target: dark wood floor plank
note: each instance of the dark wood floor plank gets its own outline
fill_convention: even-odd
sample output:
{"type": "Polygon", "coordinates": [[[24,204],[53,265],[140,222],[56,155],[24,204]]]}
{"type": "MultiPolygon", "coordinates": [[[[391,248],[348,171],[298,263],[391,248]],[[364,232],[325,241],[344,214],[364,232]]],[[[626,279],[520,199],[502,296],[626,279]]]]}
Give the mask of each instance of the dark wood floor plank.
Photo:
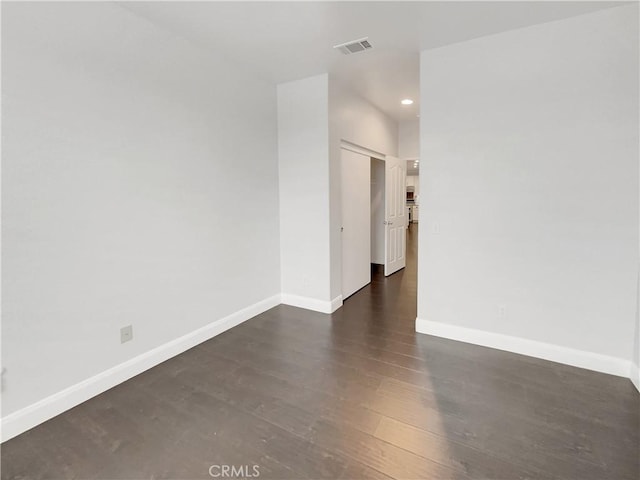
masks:
{"type": "Polygon", "coordinates": [[[459,443],[450,442],[445,438],[388,418],[383,417],[375,433],[376,437],[387,441],[426,458],[432,458],[444,464],[463,472],[471,478],[498,478],[513,479],[554,478],[552,476],[526,466],[520,466],[459,443]]]}
{"type": "MultiPolygon", "coordinates": [[[[540,389],[537,385],[533,387],[521,381],[517,383],[506,381],[499,376],[488,376],[474,368],[465,370],[453,368],[448,370],[448,375],[441,378],[430,378],[417,383],[425,388],[433,388],[432,384],[437,384],[440,404],[447,399],[447,391],[450,398],[455,398],[461,388],[465,388],[465,400],[488,405],[503,414],[536,416],[539,420],[548,423],[552,429],[557,426],[558,417],[577,416],[577,420],[587,417],[589,422],[601,421],[606,427],[606,423],[597,417],[598,413],[610,417],[615,417],[618,425],[620,418],[632,419],[629,435],[636,433],[634,426],[638,417],[637,408],[620,408],[619,404],[600,401],[596,395],[591,396],[585,403],[580,399],[574,399],[570,396],[554,394],[547,389],[540,389]],[[541,412],[536,411],[536,405],[544,405],[545,409],[541,412]],[[478,388],[470,390],[476,384],[478,388]],[[592,413],[592,407],[598,407],[592,413]],[[502,402],[505,398],[509,402],[502,402]]],[[[365,365],[361,367],[361,372],[368,374],[375,372],[384,376],[384,372],[371,368],[365,363],[369,360],[363,359],[365,365]]],[[[332,355],[331,361],[339,361],[340,353],[332,355]]],[[[347,364],[357,366],[360,362],[343,360],[347,364]]],[[[292,351],[284,353],[277,351],[281,355],[291,355],[292,351]]],[[[424,400],[426,392],[422,391],[420,400],[424,400]]],[[[395,385],[390,391],[399,390],[395,385]]],[[[314,354],[308,349],[306,355],[314,354]]],[[[291,341],[292,346],[300,343],[291,341]]],[[[580,424],[574,421],[574,425],[580,424]]]]}
{"type": "MultiPolygon", "coordinates": [[[[376,431],[378,425],[383,417],[365,408],[354,405],[345,412],[344,407],[348,403],[342,400],[343,408],[335,408],[337,398],[332,399],[322,398],[321,405],[330,405],[334,407],[330,411],[334,414],[333,418],[325,416],[321,417],[336,426],[342,425],[341,431],[346,432],[345,419],[358,430],[363,433],[372,433],[376,431]],[[368,420],[362,421],[362,417],[368,420]],[[354,418],[361,421],[354,421],[354,418]]],[[[263,404],[259,408],[259,415],[264,416],[279,425],[283,425],[287,428],[292,428],[290,422],[300,423],[298,419],[300,408],[284,402],[278,403],[270,403],[263,399],[263,404]]],[[[284,385],[281,381],[277,386],[277,393],[284,393],[284,398],[296,398],[293,385],[284,385]]],[[[307,422],[302,422],[296,431],[297,434],[305,435],[313,418],[312,416],[302,414],[302,418],[306,418],[307,422]]],[[[301,405],[309,410],[309,405],[320,396],[320,392],[314,392],[302,400],[301,405]]],[[[518,472],[519,478],[531,478],[530,474],[526,475],[527,469],[522,467],[517,468],[511,465],[511,471],[518,472]]],[[[256,371],[250,385],[254,386],[267,376],[256,371]]],[[[495,464],[502,465],[503,471],[507,471],[507,461],[494,459],[495,464]]],[[[492,470],[483,465],[485,472],[480,476],[484,478],[492,475],[492,470]]],[[[241,397],[256,396],[250,392],[239,393],[241,397]]],[[[549,478],[538,472],[535,476],[539,478],[549,478]]],[[[460,463],[454,467],[460,469],[460,463]]],[[[236,371],[237,376],[241,371],[236,371]]],[[[457,448],[463,448],[459,444],[457,448]]],[[[261,384],[259,388],[264,388],[261,384]]],[[[477,470],[481,466],[476,466],[477,470]]]]}
{"type": "Polygon", "coordinates": [[[371,436],[351,429],[346,435],[343,430],[327,422],[321,421],[314,426],[312,437],[313,441],[325,447],[339,450],[349,457],[371,467],[380,472],[393,478],[408,479],[425,479],[430,478],[445,479],[458,479],[462,480],[468,478],[465,474],[433,460],[420,457],[406,450],[371,436]]]}
{"type": "MultiPolygon", "coordinates": [[[[519,389],[524,400],[529,401],[531,396],[542,395],[542,399],[535,399],[539,403],[555,403],[559,400],[565,402],[558,407],[572,412],[579,411],[593,416],[584,410],[590,407],[597,407],[593,414],[636,416],[630,424],[637,425],[640,420],[637,403],[632,394],[633,387],[627,384],[625,389],[590,389],[591,384],[577,375],[550,375],[545,379],[539,370],[523,368],[518,370],[502,367],[506,362],[494,362],[490,364],[440,354],[427,360],[386,351],[366,344],[348,342],[341,339],[304,341],[301,336],[309,336],[309,330],[299,333],[289,328],[286,332],[277,332],[279,342],[283,336],[290,336],[288,353],[292,355],[303,343],[305,355],[321,355],[329,360],[343,363],[358,368],[368,373],[378,373],[421,385],[434,382],[424,380],[434,376],[440,378],[440,384],[451,379],[460,382],[466,382],[470,384],[487,385],[499,394],[501,390],[508,390],[511,396],[519,389]],[[580,405],[581,399],[574,399],[568,404],[566,399],[571,397],[576,387],[589,392],[588,400],[580,405]],[[407,373],[406,369],[418,371],[418,375],[407,373]],[[443,357],[448,360],[446,365],[437,360],[443,357]],[[367,361],[373,361],[375,366],[364,365],[367,361]],[[350,355],[363,358],[351,359],[350,355]],[[391,366],[380,366],[386,362],[391,366]],[[579,381],[573,377],[580,377],[579,381]]],[[[258,327],[251,325],[241,332],[247,335],[254,335],[257,340],[272,341],[273,333],[257,322],[258,327]]],[[[546,371],[554,371],[546,367],[546,371]]]]}
{"type": "Polygon", "coordinates": [[[340,478],[343,480],[389,480],[393,477],[388,476],[361,463],[354,461],[348,465],[340,478]]]}
{"type": "MultiPolygon", "coordinates": [[[[299,331],[289,328],[286,332],[278,332],[279,338],[288,335],[292,338],[290,344],[294,350],[297,344],[304,344],[306,353],[312,355],[322,351],[324,356],[333,351],[330,361],[341,361],[346,364],[361,368],[368,373],[375,372],[386,374],[375,368],[362,367],[363,360],[354,360],[343,357],[350,354],[389,364],[402,369],[398,370],[388,367],[393,373],[388,375],[406,381],[418,380],[418,384],[424,385],[426,377],[438,377],[442,382],[450,379],[473,384],[483,385],[490,384],[492,389],[500,394],[500,389],[509,390],[509,395],[513,395],[516,389],[521,390],[521,396],[524,401],[530,401],[532,396],[541,394],[544,398],[536,399],[537,403],[563,402],[560,408],[585,412],[585,408],[596,407],[596,411],[608,415],[635,415],[631,425],[636,425],[640,420],[638,402],[633,398],[631,385],[626,385],[624,389],[616,388],[590,388],[590,383],[585,381],[582,375],[557,375],[553,367],[545,366],[544,370],[536,364],[528,365],[533,368],[511,369],[502,362],[484,362],[440,352],[436,355],[429,355],[428,350],[426,358],[421,358],[414,352],[411,356],[388,351],[383,348],[373,347],[368,343],[352,342],[338,338],[328,341],[321,339],[303,341],[300,336],[309,336],[308,329],[299,331]],[[577,399],[567,402],[577,387],[590,393],[585,402],[577,399]],[[401,368],[414,370],[428,375],[413,377],[401,368]],[[438,361],[444,358],[447,362],[438,361]]],[[[269,330],[259,322],[248,326],[254,328],[264,340],[269,341],[271,337],[269,330]]]]}

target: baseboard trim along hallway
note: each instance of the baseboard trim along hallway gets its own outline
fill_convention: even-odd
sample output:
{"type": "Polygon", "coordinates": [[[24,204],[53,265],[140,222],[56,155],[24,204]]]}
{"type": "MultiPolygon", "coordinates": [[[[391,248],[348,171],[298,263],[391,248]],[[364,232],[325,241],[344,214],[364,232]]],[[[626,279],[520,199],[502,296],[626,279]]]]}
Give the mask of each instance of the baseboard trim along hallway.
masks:
{"type": "Polygon", "coordinates": [[[283,293],[282,296],[281,303],[287,305],[302,308],[322,313],[331,314],[341,307],[343,303],[341,294],[330,301],[326,301],[313,298],[283,293]]]}
{"type": "Polygon", "coordinates": [[[630,378],[631,362],[618,358],[537,341],[449,324],[416,318],[416,332],[514,353],[551,361],[603,373],[630,378]]]}
{"type": "Polygon", "coordinates": [[[1,420],[1,442],[6,441],[106,391],[147,370],[264,312],[280,304],[280,294],[265,299],[146,352],[118,365],[8,415],[1,420]]]}

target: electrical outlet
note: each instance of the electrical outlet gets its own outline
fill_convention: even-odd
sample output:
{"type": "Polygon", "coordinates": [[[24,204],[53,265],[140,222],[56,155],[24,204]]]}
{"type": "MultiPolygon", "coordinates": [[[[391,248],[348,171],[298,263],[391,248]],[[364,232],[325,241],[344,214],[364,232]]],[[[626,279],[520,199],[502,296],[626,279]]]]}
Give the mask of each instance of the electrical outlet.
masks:
{"type": "Polygon", "coordinates": [[[127,325],[129,326],[122,327],[120,330],[121,343],[125,343],[132,340],[133,338],[133,334],[132,325],[127,325]]]}
{"type": "Polygon", "coordinates": [[[507,308],[506,304],[498,304],[497,307],[497,314],[499,319],[506,319],[507,315],[507,308]]]}

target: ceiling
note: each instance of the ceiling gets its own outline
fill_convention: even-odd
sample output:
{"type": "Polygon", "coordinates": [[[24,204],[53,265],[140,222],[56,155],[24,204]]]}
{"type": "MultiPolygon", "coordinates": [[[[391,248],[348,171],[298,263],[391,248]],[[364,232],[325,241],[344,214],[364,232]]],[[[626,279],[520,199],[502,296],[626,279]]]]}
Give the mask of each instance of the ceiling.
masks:
{"type": "Polygon", "coordinates": [[[327,72],[398,121],[415,119],[419,109],[419,51],[517,28],[561,19],[623,4],[608,2],[556,2],[544,1],[522,2],[472,2],[124,2],[121,6],[205,48],[215,50],[255,75],[273,83],[289,81],[327,72]],[[374,49],[351,55],[345,55],[331,48],[335,45],[367,36],[374,49]],[[399,104],[402,98],[411,98],[416,102],[409,107],[399,104]]]}

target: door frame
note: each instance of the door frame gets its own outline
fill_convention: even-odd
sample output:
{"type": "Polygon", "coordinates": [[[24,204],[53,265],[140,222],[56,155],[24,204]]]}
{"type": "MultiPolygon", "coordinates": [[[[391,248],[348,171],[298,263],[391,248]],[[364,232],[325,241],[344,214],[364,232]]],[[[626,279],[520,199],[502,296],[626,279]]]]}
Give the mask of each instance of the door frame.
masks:
{"type": "Polygon", "coordinates": [[[352,152],[375,158],[379,160],[385,161],[387,155],[384,154],[353,143],[345,140],[340,140],[340,148],[352,151],[352,152]]]}
{"type": "MultiPolygon", "coordinates": [[[[388,155],[361,145],[341,139],[339,143],[339,148],[347,150],[369,157],[386,162],[387,157],[388,155]]],[[[341,295],[344,290],[342,286],[342,277],[344,253],[342,250],[342,241],[340,241],[340,263],[339,267],[340,269],[341,295]]],[[[340,213],[342,216],[342,204],[343,200],[342,195],[340,195],[340,213]]],[[[338,188],[342,190],[342,178],[340,174],[340,184],[338,188]]],[[[340,223],[342,226],[342,218],[340,223]]]]}

